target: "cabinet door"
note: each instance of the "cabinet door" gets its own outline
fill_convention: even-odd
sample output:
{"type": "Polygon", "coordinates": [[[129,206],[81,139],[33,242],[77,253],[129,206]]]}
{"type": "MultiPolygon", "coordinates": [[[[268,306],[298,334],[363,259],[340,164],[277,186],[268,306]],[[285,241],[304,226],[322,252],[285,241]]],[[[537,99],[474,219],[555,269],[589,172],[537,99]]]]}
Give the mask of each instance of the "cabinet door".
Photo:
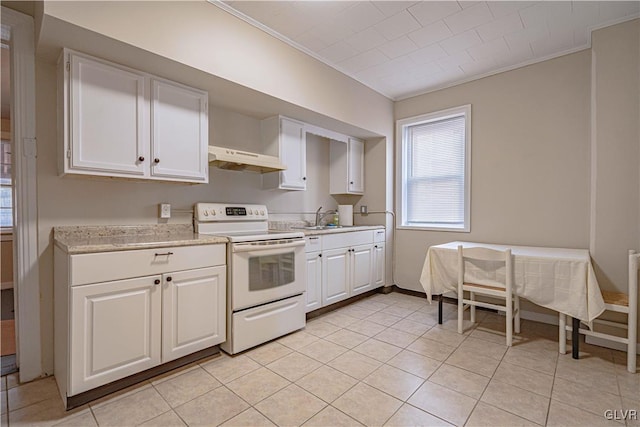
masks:
{"type": "Polygon", "coordinates": [[[306,290],[306,312],[312,311],[322,306],[322,252],[312,252],[306,254],[307,285],[306,290]]]}
{"type": "Polygon", "coordinates": [[[374,245],[373,252],[373,275],[374,287],[379,287],[384,285],[385,277],[385,245],[378,243],[374,245]]]}
{"type": "Polygon", "coordinates": [[[161,276],[148,276],[146,277],[73,287],[71,289],[70,329],[71,333],[69,366],[70,374],[70,386],[67,395],[74,395],[155,366],[160,364],[161,316],[161,276]]]}
{"type": "Polygon", "coordinates": [[[303,124],[298,122],[292,121],[285,118],[280,118],[280,156],[281,162],[288,168],[284,171],[280,172],[280,188],[294,190],[306,190],[306,141],[303,124]]]}
{"type": "Polygon", "coordinates": [[[372,272],[373,250],[373,245],[365,245],[354,247],[351,252],[351,296],[359,294],[367,291],[373,289],[372,272]]]}
{"type": "Polygon", "coordinates": [[[208,121],[207,110],[208,96],[206,92],[199,91],[165,81],[152,80],[151,145],[152,149],[151,164],[151,176],[171,180],[197,182],[208,183],[208,121]]]}
{"type": "Polygon", "coordinates": [[[64,172],[114,176],[143,176],[148,169],[148,143],[149,133],[147,123],[148,112],[146,79],[143,74],[77,55],[71,54],[69,59],[70,65],[66,81],[69,88],[69,99],[65,119],[69,128],[65,168],[64,172]]]}
{"type": "Polygon", "coordinates": [[[350,253],[347,248],[341,248],[339,249],[323,251],[322,272],[322,305],[328,305],[347,298],[349,295],[348,283],[349,285],[349,257],[350,253]]]}
{"type": "Polygon", "coordinates": [[[348,177],[349,181],[348,186],[348,192],[353,193],[360,194],[364,193],[364,142],[353,138],[349,138],[348,147],[348,177]]]}
{"type": "Polygon", "coordinates": [[[172,273],[163,275],[162,361],[166,362],[220,343],[226,340],[226,266],[213,267],[172,273]]]}

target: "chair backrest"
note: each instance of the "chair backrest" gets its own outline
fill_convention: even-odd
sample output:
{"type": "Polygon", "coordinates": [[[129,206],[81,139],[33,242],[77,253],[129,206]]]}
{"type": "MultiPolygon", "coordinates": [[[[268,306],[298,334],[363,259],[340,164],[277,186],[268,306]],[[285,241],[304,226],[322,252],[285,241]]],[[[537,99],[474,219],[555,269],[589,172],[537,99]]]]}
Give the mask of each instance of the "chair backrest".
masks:
{"type": "Polygon", "coordinates": [[[458,247],[458,286],[460,290],[464,282],[465,268],[465,261],[478,261],[487,265],[491,265],[495,267],[504,265],[505,269],[505,279],[502,283],[496,280],[486,284],[493,286],[504,287],[508,294],[512,294],[513,280],[513,261],[511,249],[507,249],[503,251],[480,247],[464,248],[461,244],[458,247]]]}

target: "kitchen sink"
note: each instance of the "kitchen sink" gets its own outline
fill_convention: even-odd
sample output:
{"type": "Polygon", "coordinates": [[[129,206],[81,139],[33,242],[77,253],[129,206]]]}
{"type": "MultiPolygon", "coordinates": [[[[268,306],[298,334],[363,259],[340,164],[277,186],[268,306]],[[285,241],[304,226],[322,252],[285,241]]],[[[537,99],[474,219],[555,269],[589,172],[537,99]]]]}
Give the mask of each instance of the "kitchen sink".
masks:
{"type": "Polygon", "coordinates": [[[291,227],[294,229],[315,230],[327,230],[339,228],[344,228],[353,227],[351,226],[345,226],[341,225],[335,226],[324,225],[322,226],[316,226],[296,227],[291,227]]]}

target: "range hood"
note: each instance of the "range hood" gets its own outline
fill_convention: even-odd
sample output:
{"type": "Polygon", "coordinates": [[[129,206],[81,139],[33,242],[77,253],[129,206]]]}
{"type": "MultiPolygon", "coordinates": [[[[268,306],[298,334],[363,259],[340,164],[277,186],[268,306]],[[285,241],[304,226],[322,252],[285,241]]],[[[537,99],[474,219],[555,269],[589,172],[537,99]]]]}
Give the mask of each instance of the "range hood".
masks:
{"type": "Polygon", "coordinates": [[[250,171],[263,173],[286,170],[286,166],[283,165],[277,157],[238,150],[222,147],[208,146],[208,159],[210,164],[223,169],[231,170],[250,171]]]}

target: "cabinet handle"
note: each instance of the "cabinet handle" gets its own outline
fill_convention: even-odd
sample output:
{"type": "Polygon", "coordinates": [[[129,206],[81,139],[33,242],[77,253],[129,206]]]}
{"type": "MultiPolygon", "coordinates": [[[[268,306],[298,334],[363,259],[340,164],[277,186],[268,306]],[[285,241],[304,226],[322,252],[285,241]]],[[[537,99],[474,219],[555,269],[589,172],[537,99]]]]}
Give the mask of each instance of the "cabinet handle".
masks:
{"type": "Polygon", "coordinates": [[[139,156],[138,161],[143,162],[144,162],[145,159],[144,156],[139,156]]]}
{"type": "Polygon", "coordinates": [[[378,246],[376,245],[374,245],[374,248],[378,248],[378,246]]]}
{"type": "Polygon", "coordinates": [[[155,255],[156,257],[161,256],[169,256],[175,254],[172,252],[168,252],[164,253],[155,253],[155,255]]]}
{"type": "Polygon", "coordinates": [[[350,181],[350,184],[354,184],[354,182],[352,181],[350,181]]]}
{"type": "Polygon", "coordinates": [[[159,285],[161,281],[159,279],[155,279],[154,282],[155,285],[159,285]]]}
{"type": "Polygon", "coordinates": [[[170,276],[169,275],[166,279],[167,282],[171,282],[172,281],[172,277],[170,276]]]}
{"type": "Polygon", "coordinates": [[[322,253],[321,253],[317,256],[322,257],[322,253]]]}
{"type": "Polygon", "coordinates": [[[156,164],[160,162],[160,159],[159,158],[155,158],[154,161],[156,164]]]}
{"type": "Polygon", "coordinates": [[[309,237],[309,240],[317,240],[320,238],[318,237],[309,237]]]}

